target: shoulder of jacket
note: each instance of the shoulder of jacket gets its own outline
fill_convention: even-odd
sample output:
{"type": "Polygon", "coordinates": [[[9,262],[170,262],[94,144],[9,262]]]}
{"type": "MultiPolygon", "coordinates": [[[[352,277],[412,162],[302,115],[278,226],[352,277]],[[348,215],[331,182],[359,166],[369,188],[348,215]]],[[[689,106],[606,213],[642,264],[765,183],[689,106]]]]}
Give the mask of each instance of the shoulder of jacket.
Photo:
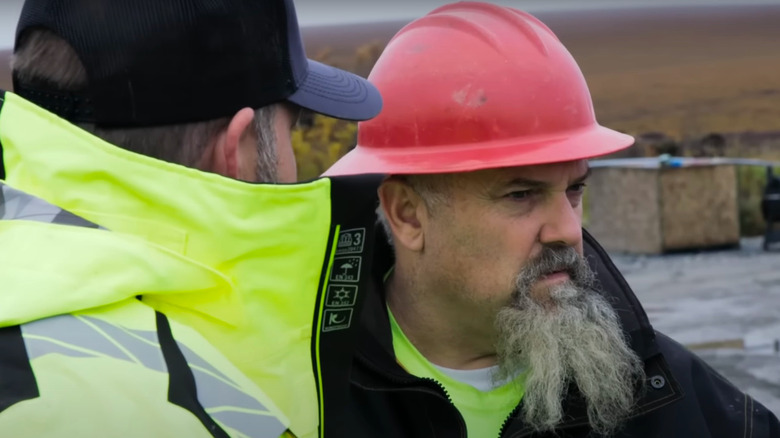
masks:
{"type": "Polygon", "coordinates": [[[780,437],[780,425],[776,416],[765,407],[739,388],[693,352],[663,333],[656,332],[656,339],[661,352],[667,361],[685,396],[682,403],[672,408],[684,410],[683,415],[689,418],[699,415],[710,431],[717,431],[717,436],[740,437],[780,437]]]}

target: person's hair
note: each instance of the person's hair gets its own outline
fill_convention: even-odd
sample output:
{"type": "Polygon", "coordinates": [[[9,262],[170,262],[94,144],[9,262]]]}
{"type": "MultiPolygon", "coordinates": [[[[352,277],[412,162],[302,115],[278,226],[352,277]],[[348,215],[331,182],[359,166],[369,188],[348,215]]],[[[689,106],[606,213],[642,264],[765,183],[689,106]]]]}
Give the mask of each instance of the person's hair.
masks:
{"type": "MultiPolygon", "coordinates": [[[[196,167],[213,139],[228,126],[231,117],[223,117],[218,119],[173,125],[126,128],[103,128],[90,123],[76,123],[79,127],[116,146],[154,158],[190,167],[196,167]]],[[[47,29],[35,29],[22,36],[18,49],[11,60],[12,71],[22,85],[51,91],[82,91],[88,87],[87,73],[77,54],[68,42],[47,29]]],[[[258,176],[265,182],[274,182],[276,178],[276,167],[277,159],[273,121],[277,103],[255,110],[254,125],[259,141],[258,176]]]]}
{"type": "MultiPolygon", "coordinates": [[[[453,183],[452,178],[453,174],[422,174],[420,175],[394,175],[389,177],[401,180],[420,196],[430,215],[436,214],[439,207],[448,203],[450,198],[453,183]]],[[[392,230],[380,203],[376,210],[377,221],[383,228],[391,246],[393,247],[392,230]]]]}

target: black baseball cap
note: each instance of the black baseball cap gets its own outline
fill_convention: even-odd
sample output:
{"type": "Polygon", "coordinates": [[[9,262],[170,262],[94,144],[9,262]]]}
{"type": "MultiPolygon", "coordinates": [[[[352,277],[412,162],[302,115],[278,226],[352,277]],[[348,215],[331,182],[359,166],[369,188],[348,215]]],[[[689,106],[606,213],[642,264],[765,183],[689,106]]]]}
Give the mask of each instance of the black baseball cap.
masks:
{"type": "Polygon", "coordinates": [[[87,89],[75,92],[50,89],[46,85],[21,83],[14,73],[14,92],[73,122],[88,122],[109,127],[151,126],[209,120],[232,115],[243,107],[257,108],[285,100],[315,112],[346,120],[368,120],[379,113],[383,102],[378,90],[366,80],[353,74],[306,58],[292,0],[26,0],[17,27],[15,51],[27,30],[44,28],[53,32],[71,45],[85,67],[89,83],[87,89]]]}

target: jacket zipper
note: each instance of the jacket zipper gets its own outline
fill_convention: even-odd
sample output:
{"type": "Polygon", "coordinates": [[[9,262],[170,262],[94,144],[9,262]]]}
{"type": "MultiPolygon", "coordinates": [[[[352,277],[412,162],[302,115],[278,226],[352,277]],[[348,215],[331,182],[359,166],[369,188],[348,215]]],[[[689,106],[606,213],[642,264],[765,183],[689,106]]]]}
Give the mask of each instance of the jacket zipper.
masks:
{"type": "Polygon", "coordinates": [[[423,382],[426,388],[409,388],[409,389],[421,391],[438,397],[446,401],[455,411],[460,424],[461,438],[467,438],[467,430],[465,422],[462,416],[453,403],[448,391],[438,382],[431,378],[420,378],[416,377],[410,378],[403,378],[382,372],[379,368],[374,365],[368,360],[360,355],[357,355],[358,359],[366,366],[376,373],[389,380],[397,384],[408,386],[418,385],[423,382]]]}
{"type": "Polygon", "coordinates": [[[461,431],[460,438],[467,438],[468,434],[466,425],[462,415],[457,409],[452,401],[451,397],[446,389],[442,384],[435,380],[431,378],[418,378],[419,380],[428,383],[432,387],[438,389],[438,392],[434,391],[432,392],[441,397],[443,393],[443,397],[454,410],[457,415],[456,416],[459,420],[459,430],[461,431]]]}
{"type": "Polygon", "coordinates": [[[503,423],[498,436],[500,438],[502,438],[504,435],[511,419],[513,417],[519,412],[520,408],[520,403],[518,403],[518,404],[513,410],[506,418],[503,423]]]}
{"type": "MultiPolygon", "coordinates": [[[[359,355],[356,355],[362,363],[376,373],[398,384],[407,385],[417,385],[424,382],[428,388],[418,388],[416,389],[436,396],[447,401],[455,410],[460,423],[461,437],[467,438],[467,428],[462,416],[453,403],[449,394],[444,386],[432,378],[402,378],[385,373],[380,370],[367,359],[359,355]]],[[[518,404],[504,421],[500,430],[499,438],[502,438],[510,421],[520,410],[520,404],[518,404]]],[[[527,436],[527,431],[518,435],[514,437],[520,437],[527,436]]]]}
{"type": "Polygon", "coordinates": [[[435,380],[431,378],[421,378],[421,380],[428,382],[430,382],[430,386],[435,386],[440,391],[439,395],[443,394],[449,404],[454,406],[454,405],[450,396],[448,392],[445,387],[435,380]]]}

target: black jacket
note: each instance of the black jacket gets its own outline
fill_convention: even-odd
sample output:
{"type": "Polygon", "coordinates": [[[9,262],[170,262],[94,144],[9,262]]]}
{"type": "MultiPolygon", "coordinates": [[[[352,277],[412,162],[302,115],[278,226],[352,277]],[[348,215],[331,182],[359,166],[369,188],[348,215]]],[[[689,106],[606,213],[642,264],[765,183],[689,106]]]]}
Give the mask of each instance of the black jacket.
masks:
{"type": "MultiPolygon", "coordinates": [[[[647,388],[633,415],[619,433],[618,437],[704,438],[709,437],[738,438],[780,437],[780,425],[775,415],[733,386],[699,358],[668,337],[653,330],[641,305],[605,252],[589,234],[585,233],[585,252],[602,285],[603,292],[611,298],[636,351],[644,361],[648,380],[647,388]]],[[[465,422],[437,382],[411,376],[397,364],[393,353],[391,331],[379,281],[366,299],[362,319],[363,328],[351,374],[351,391],[345,402],[345,415],[338,420],[332,419],[326,427],[335,436],[359,438],[367,437],[432,438],[466,437],[465,422]]],[[[584,407],[576,393],[571,393],[565,402],[566,420],[554,434],[537,435],[526,429],[518,415],[519,405],[505,423],[500,437],[596,437],[589,429],[584,407]]],[[[380,236],[376,241],[378,258],[374,262],[374,278],[377,282],[392,264],[390,250],[380,236]]]]}

